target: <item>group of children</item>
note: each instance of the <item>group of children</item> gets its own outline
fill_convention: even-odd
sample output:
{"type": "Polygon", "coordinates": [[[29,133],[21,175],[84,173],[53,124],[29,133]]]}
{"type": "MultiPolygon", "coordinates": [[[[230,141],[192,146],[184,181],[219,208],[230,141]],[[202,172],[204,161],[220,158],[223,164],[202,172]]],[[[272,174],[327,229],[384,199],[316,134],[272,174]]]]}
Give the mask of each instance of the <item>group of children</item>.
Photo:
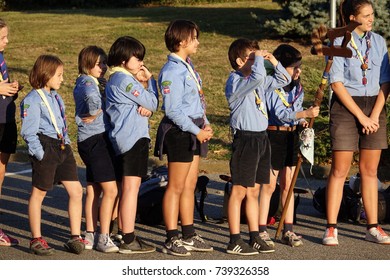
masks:
{"type": "MultiPolygon", "coordinates": [[[[70,237],[64,247],[77,255],[85,249],[94,249],[107,253],[119,252],[125,254],[154,252],[157,247],[144,241],[134,233],[138,193],[142,177],[146,176],[150,142],[148,119],[158,108],[158,91],[162,94],[164,116],[158,128],[154,154],[162,158],[166,153],[168,161],[168,183],[163,200],[163,215],[166,231],[162,252],[178,256],[190,256],[192,251],[210,252],[214,249],[194,229],[194,195],[200,158],[207,154],[207,144],[214,134],[206,115],[206,106],[201,79],[190,58],[198,49],[199,28],[194,22],[186,20],[173,20],[165,31],[165,44],[170,53],[156,81],[144,63],[145,46],[136,39],[128,36],[118,38],[110,48],[108,55],[98,46],[88,46],[80,52],[78,62],[79,73],[74,90],[76,122],[78,127],[78,151],[86,167],[87,189],[85,208],[86,231],[83,239],[80,232],[82,216],[82,187],[77,176],[77,166],[69,143],[64,102],[58,92],[63,80],[63,63],[57,56],[41,55],[34,64],[29,79],[33,89],[21,102],[22,127],[21,134],[27,144],[33,171],[31,196],[29,202],[29,219],[32,237],[30,251],[39,255],[50,255],[55,250],[47,244],[41,233],[41,206],[47,191],[51,190],[54,183],[62,183],[69,195],[70,237]],[[119,207],[118,216],[121,240],[120,244],[115,244],[110,237],[110,224],[115,207],[119,207]],[[108,80],[103,79],[108,70],[108,80]],[[181,235],[178,229],[180,223],[181,235]]],[[[289,44],[282,44],[272,53],[261,49],[256,41],[237,38],[228,49],[228,58],[233,69],[226,83],[225,93],[231,113],[230,124],[233,134],[232,152],[230,169],[233,186],[228,205],[228,218],[230,237],[226,252],[231,254],[246,255],[274,252],[275,246],[267,231],[267,220],[271,196],[279,180],[282,204],[286,203],[287,195],[298,158],[300,129],[308,126],[307,118],[315,118],[319,113],[319,106],[303,109],[304,92],[300,80],[302,54],[289,44]],[[250,242],[244,242],[240,235],[241,210],[244,199],[250,242]]],[[[290,199],[281,242],[295,247],[304,245],[301,238],[293,232],[294,199],[290,199]]],[[[17,82],[10,83],[5,74],[0,89],[4,100],[14,101],[19,87],[17,82]]],[[[390,239],[371,217],[368,235],[375,229],[381,234],[372,233],[367,240],[389,245],[390,239]]],[[[337,231],[335,223],[331,219],[324,236],[324,245],[336,245],[337,231]]],[[[13,129],[1,124],[1,160],[16,149],[6,149],[3,129],[13,129]]],[[[0,242],[9,246],[17,244],[16,240],[0,231],[0,242]]],[[[377,107],[383,106],[389,90],[387,86],[382,86],[380,93],[384,96],[377,107]]],[[[373,133],[367,120],[362,128],[368,135],[373,133]]],[[[388,72],[377,84],[388,84],[388,72]]],[[[360,0],[365,8],[371,7],[366,0],[360,0]]],[[[0,26],[1,37],[6,28],[0,26]]]]}

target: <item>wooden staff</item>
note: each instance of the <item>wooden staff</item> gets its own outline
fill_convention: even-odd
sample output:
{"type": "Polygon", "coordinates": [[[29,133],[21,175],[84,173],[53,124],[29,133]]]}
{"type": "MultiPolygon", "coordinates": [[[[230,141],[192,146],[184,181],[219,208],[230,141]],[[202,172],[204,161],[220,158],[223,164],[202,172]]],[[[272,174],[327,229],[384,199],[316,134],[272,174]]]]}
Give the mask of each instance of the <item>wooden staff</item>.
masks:
{"type": "MultiPolygon", "coordinates": [[[[312,44],[313,42],[312,54],[317,55],[323,55],[328,56],[327,62],[322,77],[321,82],[316,92],[313,104],[315,106],[320,106],[322,102],[324,93],[324,89],[328,82],[329,73],[332,65],[334,56],[347,57],[352,57],[352,51],[347,46],[351,38],[351,32],[361,24],[355,21],[351,21],[348,25],[340,28],[328,29],[323,25],[313,31],[312,36],[312,44]],[[334,46],[333,44],[336,37],[344,36],[341,46],[334,46]],[[329,46],[324,45],[325,39],[329,39],[329,46]]],[[[278,239],[283,225],[289,204],[303,160],[301,153],[299,151],[298,156],[298,160],[283,209],[275,236],[275,239],[278,239]]],[[[308,127],[312,129],[315,118],[311,118],[308,127]]]]}

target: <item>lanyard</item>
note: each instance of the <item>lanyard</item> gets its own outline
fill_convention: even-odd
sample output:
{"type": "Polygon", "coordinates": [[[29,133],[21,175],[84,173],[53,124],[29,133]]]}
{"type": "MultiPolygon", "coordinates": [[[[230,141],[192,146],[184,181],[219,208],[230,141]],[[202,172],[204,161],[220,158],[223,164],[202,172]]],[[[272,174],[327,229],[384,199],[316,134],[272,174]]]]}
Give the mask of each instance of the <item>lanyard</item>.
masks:
{"type": "Polygon", "coordinates": [[[265,107],[264,103],[261,99],[259,94],[258,94],[256,90],[254,90],[255,98],[257,107],[262,113],[265,117],[267,119],[268,119],[268,115],[265,109],[265,107]]]}
{"type": "MultiPolygon", "coordinates": [[[[288,102],[284,96],[284,95],[280,89],[275,89],[275,91],[278,95],[280,99],[281,99],[283,103],[287,108],[291,107],[301,94],[302,92],[302,85],[300,84],[296,87],[298,87],[298,91],[297,89],[295,96],[294,94],[294,98],[291,103],[291,104],[288,102]]],[[[285,92],[284,89],[283,91],[285,92]]]]}
{"type": "MultiPolygon", "coordinates": [[[[64,138],[66,130],[66,125],[65,121],[64,116],[61,117],[63,117],[65,126],[63,133],[63,135],[61,132],[58,127],[56,120],[56,119],[52,110],[45,94],[41,89],[37,89],[37,91],[43,101],[48,109],[51,120],[55,129],[57,133],[58,138],[61,140],[61,147],[60,145],[61,150],[64,150],[65,148],[65,142],[64,138]]],[[[62,106],[60,106],[59,101],[56,97],[56,99],[60,107],[61,115],[63,115],[63,109],[62,106]]]]}
{"type": "Polygon", "coordinates": [[[351,38],[351,45],[353,49],[357,52],[358,57],[361,62],[362,66],[361,64],[362,74],[363,72],[362,84],[365,85],[367,84],[367,80],[366,76],[368,68],[368,58],[369,52],[371,45],[371,39],[370,41],[371,34],[369,31],[366,36],[366,44],[367,46],[364,58],[359,50],[353,37],[352,35],[351,38]]]}

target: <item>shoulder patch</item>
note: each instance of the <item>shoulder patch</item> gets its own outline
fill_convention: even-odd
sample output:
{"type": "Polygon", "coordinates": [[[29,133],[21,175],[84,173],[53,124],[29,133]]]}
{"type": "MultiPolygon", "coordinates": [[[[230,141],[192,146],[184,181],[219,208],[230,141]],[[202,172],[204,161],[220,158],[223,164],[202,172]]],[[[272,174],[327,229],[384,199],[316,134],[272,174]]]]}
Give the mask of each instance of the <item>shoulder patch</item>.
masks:
{"type": "Polygon", "coordinates": [[[23,104],[22,118],[27,117],[27,109],[31,106],[28,104],[23,104]]]}
{"type": "Polygon", "coordinates": [[[167,80],[168,81],[164,81],[160,84],[164,87],[169,86],[173,83],[171,81],[167,80]]]}
{"type": "Polygon", "coordinates": [[[164,81],[161,83],[162,89],[163,94],[169,94],[170,92],[170,85],[173,83],[170,81],[164,81]]]}
{"type": "Polygon", "coordinates": [[[132,94],[136,97],[138,97],[140,94],[140,92],[136,90],[132,91],[132,94]]]}
{"type": "Polygon", "coordinates": [[[129,83],[126,88],[126,92],[130,92],[133,86],[133,84],[131,83],[129,83]]]}

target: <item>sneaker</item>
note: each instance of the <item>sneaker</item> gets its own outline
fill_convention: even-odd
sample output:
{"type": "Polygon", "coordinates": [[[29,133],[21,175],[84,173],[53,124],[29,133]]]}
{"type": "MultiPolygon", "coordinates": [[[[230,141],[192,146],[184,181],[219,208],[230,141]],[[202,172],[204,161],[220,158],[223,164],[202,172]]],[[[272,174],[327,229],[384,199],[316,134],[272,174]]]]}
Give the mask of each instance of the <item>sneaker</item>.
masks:
{"type": "Polygon", "coordinates": [[[173,237],[164,243],[164,245],[162,249],[162,252],[166,254],[171,254],[177,256],[190,256],[191,254],[184,245],[182,239],[176,236],[173,237]]]}
{"type": "Polygon", "coordinates": [[[228,244],[226,252],[229,254],[241,255],[246,256],[259,254],[258,250],[255,249],[248,244],[243,241],[242,239],[239,239],[233,243],[230,243],[228,244]]]}
{"type": "Polygon", "coordinates": [[[55,250],[51,247],[48,244],[44,239],[40,237],[41,238],[34,238],[34,239],[30,241],[30,252],[33,254],[44,256],[45,255],[51,255],[53,254],[55,250]]]}
{"type": "Polygon", "coordinates": [[[140,238],[136,236],[134,240],[129,244],[127,244],[122,240],[121,244],[119,248],[119,253],[126,254],[146,253],[150,253],[155,251],[156,250],[155,246],[149,244],[144,241],[140,238]]]}
{"type": "Polygon", "coordinates": [[[367,230],[365,240],[376,243],[386,245],[390,245],[390,238],[383,230],[380,226],[376,226],[378,227],[369,228],[371,229],[367,230]]]}
{"type": "Polygon", "coordinates": [[[96,250],[101,252],[108,253],[115,253],[119,252],[119,248],[114,244],[109,235],[110,234],[99,234],[98,241],[96,246],[96,250]]]}
{"type": "Polygon", "coordinates": [[[115,234],[110,234],[110,236],[115,245],[119,247],[121,245],[123,236],[121,234],[117,233],[115,234]]]}
{"type": "Polygon", "coordinates": [[[97,233],[86,232],[82,235],[84,235],[85,247],[86,250],[90,250],[96,247],[96,245],[97,233]]]}
{"type": "Polygon", "coordinates": [[[332,246],[336,246],[339,244],[337,238],[338,232],[337,228],[331,227],[330,228],[326,228],[326,230],[323,237],[322,243],[323,245],[332,246]]]}
{"type": "Polygon", "coordinates": [[[254,239],[250,245],[255,249],[261,253],[270,253],[275,251],[275,245],[273,241],[271,239],[268,233],[269,232],[263,231],[265,232],[262,232],[254,239]]]}
{"type": "Polygon", "coordinates": [[[19,241],[17,239],[13,238],[8,235],[6,235],[0,228],[0,246],[15,246],[19,244],[19,241]]]}
{"type": "Polygon", "coordinates": [[[186,239],[182,239],[183,246],[189,251],[193,251],[208,252],[213,251],[213,247],[212,247],[204,241],[204,239],[199,235],[195,233],[191,238],[186,239]]]}
{"type": "Polygon", "coordinates": [[[84,251],[85,247],[87,241],[86,241],[80,237],[76,238],[72,238],[67,241],[68,242],[64,244],[64,246],[69,252],[77,254],[81,254],[84,251]]]}
{"type": "Polygon", "coordinates": [[[288,231],[283,235],[283,236],[281,240],[282,243],[285,244],[289,245],[292,247],[298,247],[303,245],[303,243],[301,239],[302,238],[301,236],[297,236],[294,232],[288,231]]]}

